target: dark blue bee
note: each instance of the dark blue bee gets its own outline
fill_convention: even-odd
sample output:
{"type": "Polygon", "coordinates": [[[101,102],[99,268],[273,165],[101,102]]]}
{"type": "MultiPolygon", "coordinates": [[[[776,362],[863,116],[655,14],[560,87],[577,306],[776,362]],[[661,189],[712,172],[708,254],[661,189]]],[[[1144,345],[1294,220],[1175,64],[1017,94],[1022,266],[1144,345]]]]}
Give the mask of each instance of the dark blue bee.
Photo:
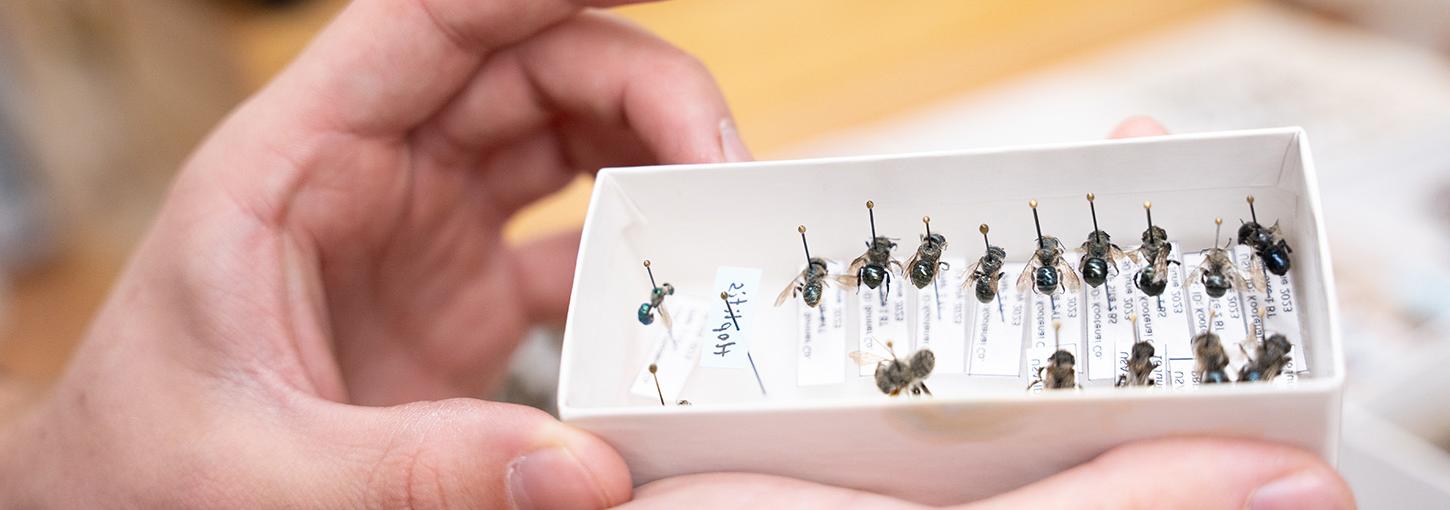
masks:
{"type": "Polygon", "coordinates": [[[889,293],[892,269],[893,265],[898,273],[903,270],[901,263],[891,257],[891,252],[897,245],[892,239],[882,236],[877,236],[874,224],[874,201],[867,201],[868,212],[870,216],[872,239],[867,243],[867,251],[851,263],[849,268],[846,282],[851,285],[859,285],[863,284],[868,288],[873,290],[883,286],[885,291],[889,293]]]}
{"type": "Polygon", "coordinates": [[[1069,292],[1078,292],[1081,283],[1074,269],[1061,257],[1065,251],[1060,241],[1054,237],[1042,235],[1037,210],[1037,200],[1030,200],[1029,205],[1032,209],[1038,237],[1038,248],[1019,278],[1017,284],[1019,292],[1025,292],[1030,284],[1039,294],[1052,295],[1065,288],[1069,292]]]}
{"type": "Polygon", "coordinates": [[[672,329],[672,321],[668,312],[664,309],[663,304],[665,297],[674,294],[674,287],[669,282],[662,285],[656,285],[652,274],[651,263],[648,259],[643,262],[649,276],[652,287],[648,302],[642,303],[637,310],[637,318],[642,325],[651,325],[655,319],[655,311],[660,316],[667,329],[672,329]]]}
{"type": "Polygon", "coordinates": [[[983,236],[986,252],[972,268],[968,270],[969,274],[962,285],[974,287],[974,294],[979,301],[984,304],[992,302],[997,296],[1000,280],[1005,276],[1002,271],[1007,254],[1004,249],[991,245],[987,237],[989,229],[988,225],[982,224],[979,229],[983,236]]]}
{"type": "Polygon", "coordinates": [[[1222,224],[1222,218],[1216,218],[1216,234],[1214,247],[1203,251],[1204,259],[1202,263],[1190,273],[1187,279],[1188,283],[1199,282],[1203,284],[1206,294],[1213,298],[1221,298],[1231,289],[1242,291],[1246,286],[1245,280],[1225,248],[1217,245],[1220,238],[1219,232],[1222,224]]]}
{"type": "Polygon", "coordinates": [[[1242,223],[1238,231],[1238,243],[1249,246],[1255,254],[1251,263],[1251,273],[1260,275],[1266,270],[1274,275],[1283,276],[1291,269],[1292,264],[1290,256],[1293,250],[1282,237],[1277,220],[1271,227],[1265,227],[1258,222],[1254,205],[1254,198],[1251,194],[1246,199],[1250,207],[1251,221],[1242,223]]]}
{"type": "Polygon", "coordinates": [[[1172,246],[1167,237],[1166,230],[1153,224],[1151,216],[1151,202],[1145,202],[1144,205],[1148,223],[1148,227],[1141,236],[1142,245],[1137,249],[1144,263],[1143,267],[1139,270],[1134,279],[1135,286],[1146,295],[1155,297],[1161,295],[1166,289],[1168,278],[1169,265],[1179,263],[1171,258],[1172,246]]]}
{"type": "Polygon", "coordinates": [[[1119,260],[1127,255],[1116,245],[1112,243],[1109,235],[1098,227],[1095,211],[1095,195],[1090,192],[1087,196],[1092,214],[1094,229],[1080,248],[1083,254],[1080,260],[1079,269],[1085,282],[1092,287],[1097,287],[1103,285],[1113,272],[1117,272],[1117,265],[1119,260]]]}
{"type": "Polygon", "coordinates": [[[947,270],[950,266],[945,262],[941,262],[940,259],[947,244],[945,237],[941,234],[930,232],[930,217],[923,217],[923,221],[926,226],[926,232],[918,249],[907,261],[905,266],[910,280],[915,287],[921,289],[930,284],[935,280],[939,270],[947,270]]]}

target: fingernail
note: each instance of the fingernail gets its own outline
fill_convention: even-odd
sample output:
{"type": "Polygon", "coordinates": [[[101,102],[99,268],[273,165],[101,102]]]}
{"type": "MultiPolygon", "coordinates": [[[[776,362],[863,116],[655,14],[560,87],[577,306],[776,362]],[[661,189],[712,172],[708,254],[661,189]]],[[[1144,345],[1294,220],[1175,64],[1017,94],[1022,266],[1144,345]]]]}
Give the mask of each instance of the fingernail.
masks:
{"type": "Polygon", "coordinates": [[[726,118],[721,120],[718,127],[722,152],[726,162],[739,162],[752,161],[753,157],[740,136],[732,119],[726,118]]]}
{"type": "Polygon", "coordinates": [[[587,468],[567,448],[556,446],[533,451],[517,459],[510,465],[508,474],[509,498],[514,508],[522,510],[552,509],[589,509],[602,508],[607,505],[601,488],[587,468]]]}
{"type": "Polygon", "coordinates": [[[1253,510],[1319,509],[1347,509],[1352,507],[1352,502],[1348,501],[1349,496],[1339,482],[1323,471],[1310,471],[1296,474],[1281,478],[1259,488],[1250,498],[1247,508],[1253,510]]]}

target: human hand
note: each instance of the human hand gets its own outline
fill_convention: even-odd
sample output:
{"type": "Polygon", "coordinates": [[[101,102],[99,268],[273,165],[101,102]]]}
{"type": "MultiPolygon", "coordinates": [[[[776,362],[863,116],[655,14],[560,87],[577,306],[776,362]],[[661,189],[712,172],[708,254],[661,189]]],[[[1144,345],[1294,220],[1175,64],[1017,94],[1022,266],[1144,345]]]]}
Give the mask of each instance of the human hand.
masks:
{"type": "Polygon", "coordinates": [[[501,376],[510,351],[529,322],[560,320],[568,294],[578,238],[567,235],[514,249],[503,246],[499,230],[511,214],[587,169],[631,164],[715,162],[748,159],[713,80],[698,62],[658,39],[580,6],[622,3],[604,0],[359,0],[347,8],[291,67],[222,123],[184,166],[164,206],[52,395],[25,418],[0,432],[0,496],[11,505],[74,507],[337,506],[594,507],[623,502],[631,496],[629,473],[615,452],[598,439],[559,424],[536,409],[469,399],[433,400],[481,393],[501,376]]]}

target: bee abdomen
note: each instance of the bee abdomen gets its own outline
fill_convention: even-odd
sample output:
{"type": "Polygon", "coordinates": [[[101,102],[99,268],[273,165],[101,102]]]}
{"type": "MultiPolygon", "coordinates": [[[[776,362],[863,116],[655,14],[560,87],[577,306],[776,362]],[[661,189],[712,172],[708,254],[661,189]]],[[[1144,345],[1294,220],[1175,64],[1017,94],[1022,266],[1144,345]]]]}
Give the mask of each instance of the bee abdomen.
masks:
{"type": "Polygon", "coordinates": [[[1109,273],[1109,268],[1106,260],[1100,257],[1092,257],[1084,259],[1081,268],[1082,277],[1084,281],[1093,287],[1097,287],[1105,283],[1109,273]]]}

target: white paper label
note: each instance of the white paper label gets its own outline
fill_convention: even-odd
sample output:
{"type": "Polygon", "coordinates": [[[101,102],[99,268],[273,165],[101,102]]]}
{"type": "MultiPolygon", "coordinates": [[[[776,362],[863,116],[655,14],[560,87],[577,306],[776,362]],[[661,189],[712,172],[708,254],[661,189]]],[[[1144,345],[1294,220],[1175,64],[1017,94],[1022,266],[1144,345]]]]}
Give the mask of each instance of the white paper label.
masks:
{"type": "Polygon", "coordinates": [[[966,275],[959,269],[966,266],[962,259],[942,260],[949,265],[948,269],[939,270],[933,284],[916,291],[916,349],[931,349],[937,358],[934,373],[960,373],[965,371],[966,357],[966,340],[968,301],[976,303],[974,296],[969,296],[970,290],[962,287],[966,275]]]}
{"type": "Polygon", "coordinates": [[[1134,308],[1139,316],[1139,332],[1143,340],[1153,343],[1157,354],[1161,356],[1163,352],[1184,352],[1190,350],[1191,336],[1187,314],[1187,299],[1183,283],[1184,273],[1181,263],[1182,259],[1177,243],[1173,243],[1169,260],[1179,263],[1169,264],[1166,290],[1158,296],[1151,297],[1136,290],[1132,293],[1136,301],[1134,308]]]}
{"type": "Polygon", "coordinates": [[[1063,345],[1081,343],[1083,334],[1082,329],[1082,301],[1080,293],[1068,292],[1064,287],[1063,292],[1050,296],[1039,294],[1030,290],[1031,299],[1028,342],[1028,348],[1052,348],[1059,343],[1063,345]],[[1058,321],[1061,325],[1060,336],[1055,337],[1053,329],[1053,321],[1058,321]]]}
{"type": "MultiPolygon", "coordinates": [[[[1261,328],[1259,334],[1265,337],[1274,333],[1283,334],[1292,344],[1289,363],[1284,367],[1279,379],[1297,380],[1297,374],[1309,371],[1307,356],[1303,348],[1303,337],[1298,316],[1291,271],[1282,277],[1263,271],[1268,289],[1256,289],[1243,295],[1243,308],[1250,326],[1261,328]],[[1266,318],[1261,322],[1258,313],[1261,308],[1265,308],[1266,318]]],[[[1236,262],[1250,276],[1248,272],[1253,270],[1252,262],[1253,250],[1245,245],[1236,245],[1234,251],[1236,262]]]]}
{"type": "Polygon", "coordinates": [[[717,300],[715,310],[711,315],[711,337],[699,363],[701,367],[720,368],[750,368],[748,356],[754,321],[757,316],[755,312],[756,302],[767,299],[769,294],[760,291],[761,269],[724,266],[717,269],[714,289],[728,294],[728,307],[724,300],[717,300]]]}
{"type": "Polygon", "coordinates": [[[708,334],[708,318],[713,308],[681,295],[674,295],[667,298],[663,306],[670,312],[673,322],[673,331],[667,330],[660,321],[646,328],[646,337],[653,339],[651,354],[643,364],[631,387],[631,394],[656,399],[662,393],[666,402],[675,402],[694,368],[708,334]],[[656,364],[660,392],[656,391],[655,380],[649,372],[647,367],[652,363],[656,364]]]}
{"type": "Polygon", "coordinates": [[[1016,281],[1025,265],[1020,263],[1004,264],[997,299],[990,303],[983,304],[973,298],[975,309],[970,338],[972,347],[969,369],[969,375],[1020,376],[1024,329],[1026,296],[1016,291],[1016,281]]]}
{"type": "MultiPolygon", "coordinates": [[[[798,346],[797,372],[798,386],[836,384],[844,382],[845,375],[843,363],[846,358],[845,346],[847,337],[845,316],[847,307],[847,294],[841,286],[829,284],[823,288],[822,298],[817,307],[810,307],[800,298],[796,298],[798,309],[798,346]]],[[[840,263],[829,263],[829,274],[839,274],[842,270],[840,263]]]]}
{"type": "MultiPolygon", "coordinates": [[[[903,276],[893,274],[889,292],[884,284],[875,289],[870,289],[863,285],[858,287],[857,299],[860,322],[859,351],[890,359],[892,353],[887,349],[886,342],[891,341],[895,351],[904,355],[913,351],[909,335],[911,330],[907,320],[907,308],[905,288],[910,285],[903,276]]],[[[859,366],[859,376],[873,376],[876,368],[874,364],[859,366]]]]}
{"type": "Polygon", "coordinates": [[[1125,298],[1136,268],[1126,256],[1117,262],[1117,273],[1111,275],[1103,285],[1096,287],[1086,286],[1086,315],[1087,329],[1085,333],[1087,349],[1085,353],[1086,360],[1079,360],[1086,368],[1088,377],[1094,380],[1116,380],[1118,373],[1115,367],[1116,342],[1124,338],[1132,339],[1132,328],[1123,309],[1122,302],[1125,298]]]}
{"type": "Polygon", "coordinates": [[[1192,351],[1181,352],[1159,353],[1167,358],[1168,376],[1171,387],[1176,390],[1184,390],[1196,388],[1201,384],[1200,376],[1196,372],[1196,359],[1192,357],[1192,351]]]}

